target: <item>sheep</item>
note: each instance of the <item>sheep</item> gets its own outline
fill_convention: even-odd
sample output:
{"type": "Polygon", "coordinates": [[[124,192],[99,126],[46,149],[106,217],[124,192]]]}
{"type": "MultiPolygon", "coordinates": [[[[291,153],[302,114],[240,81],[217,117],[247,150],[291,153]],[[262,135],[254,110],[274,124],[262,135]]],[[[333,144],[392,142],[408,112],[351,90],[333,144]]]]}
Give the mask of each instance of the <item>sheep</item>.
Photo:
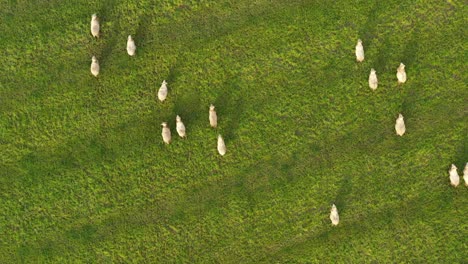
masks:
{"type": "Polygon", "coordinates": [[[330,218],[331,221],[333,226],[335,226],[339,224],[339,216],[338,211],[335,205],[336,204],[333,204],[331,209],[330,218]]]}
{"type": "Polygon", "coordinates": [[[404,121],[404,118],[402,114],[400,113],[396,121],[395,127],[396,133],[397,135],[401,136],[405,133],[406,129],[404,121]]]}
{"type": "Polygon", "coordinates": [[[164,79],[163,81],[158,92],[158,98],[162,103],[166,98],[168,93],[167,84],[167,83],[164,79]]]}
{"type": "Polygon", "coordinates": [[[449,171],[449,175],[450,181],[452,186],[457,187],[459,184],[460,179],[458,174],[457,171],[457,167],[453,164],[452,163],[451,168],[449,171]]]}
{"type": "Polygon", "coordinates": [[[376,90],[378,85],[378,81],[375,69],[372,68],[370,73],[368,83],[369,81],[369,86],[372,90],[376,90]]]}
{"type": "Polygon", "coordinates": [[[224,141],[221,135],[218,135],[217,145],[217,149],[218,151],[221,156],[224,156],[226,152],[226,146],[224,141]]]}
{"type": "Polygon", "coordinates": [[[135,55],[136,47],[135,43],[131,36],[131,35],[128,36],[127,45],[127,51],[128,55],[133,56],[135,55]]]}
{"type": "Polygon", "coordinates": [[[361,39],[358,39],[358,41],[355,49],[356,59],[358,62],[362,62],[364,59],[364,50],[361,39]]]}
{"type": "Polygon", "coordinates": [[[161,124],[163,128],[162,129],[162,136],[164,143],[169,144],[170,144],[171,140],[171,132],[166,122],[164,122],[161,124]]]}
{"type": "Polygon", "coordinates": [[[463,172],[464,174],[463,178],[465,182],[465,186],[468,186],[468,163],[466,163],[465,167],[463,172]]]}
{"type": "Polygon", "coordinates": [[[91,33],[93,37],[98,38],[99,38],[100,27],[99,20],[96,14],[93,14],[92,16],[90,30],[91,28],[91,33]]]}
{"type": "Polygon", "coordinates": [[[215,106],[212,104],[211,103],[209,110],[209,119],[211,127],[216,128],[217,126],[217,115],[215,110],[215,106]]]}
{"type": "Polygon", "coordinates": [[[176,118],[176,128],[177,132],[181,138],[185,138],[186,136],[186,131],[185,126],[182,121],[179,115],[177,115],[176,118]]]}
{"type": "Polygon", "coordinates": [[[90,70],[93,76],[94,75],[96,77],[98,76],[100,69],[99,63],[95,56],[92,57],[92,61],[91,65],[90,70]]]}
{"type": "Polygon", "coordinates": [[[397,69],[397,73],[396,75],[398,80],[398,84],[402,84],[406,82],[407,76],[406,78],[405,65],[402,63],[400,63],[399,67],[397,69]]]}

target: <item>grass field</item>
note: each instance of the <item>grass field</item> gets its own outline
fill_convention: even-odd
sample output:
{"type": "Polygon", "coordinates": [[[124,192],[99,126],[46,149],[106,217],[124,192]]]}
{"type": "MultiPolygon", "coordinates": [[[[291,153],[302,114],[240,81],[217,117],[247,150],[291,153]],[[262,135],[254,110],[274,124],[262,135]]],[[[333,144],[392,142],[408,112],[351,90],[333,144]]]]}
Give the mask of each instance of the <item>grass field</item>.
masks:
{"type": "Polygon", "coordinates": [[[461,174],[468,157],[468,118],[466,2],[454,0],[321,1],[305,0],[221,0],[97,1],[19,0],[1,2],[0,25],[2,54],[0,84],[0,263],[229,263],[466,263],[468,256],[468,190],[463,183],[456,189],[449,185],[448,170],[453,162],[461,174]],[[102,37],[93,40],[88,26],[94,12],[101,18],[102,37]],[[175,115],[183,118],[189,138],[183,140],[175,137],[175,115]],[[163,145],[160,123],[167,120],[174,136],[171,145],[163,145]],[[217,130],[210,128],[207,115],[210,103],[215,104],[220,122],[217,130]],[[407,132],[403,137],[396,136],[394,125],[399,112],[405,116],[407,132]],[[360,64],[355,61],[354,49],[358,37],[362,39],[367,58],[360,64]],[[406,66],[408,82],[398,87],[395,70],[402,61],[406,66]],[[163,79],[168,81],[169,97],[164,103],[157,102],[157,92],[163,79]],[[338,206],[341,222],[336,228],[330,225],[329,215],[332,202],[338,206]],[[138,49],[135,58],[125,54],[127,35],[133,35],[138,49]],[[226,138],[227,154],[222,158],[215,149],[218,132],[226,138]],[[377,69],[379,88],[372,92],[367,81],[371,67],[377,69]],[[100,60],[101,74],[95,79],[89,70],[93,54],[100,60]]]}

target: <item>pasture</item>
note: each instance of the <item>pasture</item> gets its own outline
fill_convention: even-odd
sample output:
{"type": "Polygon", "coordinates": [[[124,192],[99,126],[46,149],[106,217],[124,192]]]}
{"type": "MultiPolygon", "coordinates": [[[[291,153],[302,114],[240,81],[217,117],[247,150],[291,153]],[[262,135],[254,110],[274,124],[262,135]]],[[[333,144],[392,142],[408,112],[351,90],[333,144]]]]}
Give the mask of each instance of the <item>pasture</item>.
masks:
{"type": "Polygon", "coordinates": [[[265,0],[183,0],[95,1],[19,0],[3,1],[0,18],[2,56],[0,82],[0,263],[435,263],[461,263],[468,259],[468,190],[463,181],[457,188],[450,187],[448,171],[453,162],[461,175],[468,158],[467,57],[466,4],[456,0],[373,1],[265,0]],[[92,13],[100,17],[101,37],[95,40],[89,32],[92,13]],[[187,130],[187,139],[180,139],[175,132],[175,115],[181,115],[187,130]],[[405,116],[406,135],[396,136],[394,125],[399,113],[405,116]],[[407,82],[398,86],[395,72],[401,61],[406,65],[407,82]],[[161,122],[168,122],[173,138],[170,145],[162,143],[161,122]],[[358,37],[364,42],[365,61],[357,63],[354,50],[358,37]],[[333,202],[340,212],[340,225],[332,227],[328,216],[333,202]],[[367,84],[371,67],[376,69],[380,86],[373,92],[367,84]],[[218,128],[211,128],[207,117],[210,104],[216,105],[218,128]],[[125,44],[130,33],[136,42],[136,56],[127,56],[125,44]],[[167,80],[168,96],[162,104],[156,97],[162,81],[167,80]],[[216,151],[218,133],[223,136],[228,152],[222,157],[216,151]],[[100,72],[97,78],[90,74],[91,56],[99,58],[100,72]]]}

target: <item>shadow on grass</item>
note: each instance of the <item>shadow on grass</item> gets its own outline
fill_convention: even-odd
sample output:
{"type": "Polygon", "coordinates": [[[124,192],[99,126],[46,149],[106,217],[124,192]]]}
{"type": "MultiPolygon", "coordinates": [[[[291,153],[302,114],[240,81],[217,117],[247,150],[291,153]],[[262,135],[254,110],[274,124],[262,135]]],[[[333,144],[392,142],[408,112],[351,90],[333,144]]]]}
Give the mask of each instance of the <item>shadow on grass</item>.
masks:
{"type": "MultiPolygon", "coordinates": [[[[173,102],[173,106],[172,113],[173,116],[179,115],[186,127],[191,127],[192,124],[195,124],[195,121],[199,121],[203,122],[204,118],[200,119],[202,116],[206,116],[206,123],[208,119],[208,106],[204,107],[201,102],[202,102],[200,95],[196,89],[192,89],[183,93],[184,94],[179,93],[173,102]]],[[[170,68],[169,73],[166,80],[169,84],[176,82],[181,73],[180,71],[179,62],[184,59],[179,57],[174,65],[170,68]]],[[[181,56],[181,54],[178,55],[181,56]]]]}
{"type": "Polygon", "coordinates": [[[235,78],[226,81],[224,86],[220,89],[223,89],[220,95],[216,99],[214,103],[216,107],[218,116],[218,126],[222,129],[221,132],[225,141],[228,142],[237,138],[237,131],[243,115],[245,111],[245,102],[242,97],[242,88],[239,79],[235,78]]]}
{"type": "Polygon", "coordinates": [[[393,64],[388,62],[388,58],[392,56],[390,54],[392,51],[392,47],[390,42],[388,38],[385,38],[382,43],[377,57],[373,62],[372,66],[371,67],[375,69],[377,72],[377,77],[379,74],[383,74],[386,72],[392,71],[393,64]]]}
{"type": "Polygon", "coordinates": [[[359,38],[363,41],[364,49],[364,50],[372,48],[374,38],[378,37],[377,36],[376,34],[378,19],[381,8],[379,8],[379,4],[375,3],[374,3],[372,8],[371,10],[367,15],[367,20],[365,24],[363,25],[359,31],[359,38]]]}
{"type": "MultiPolygon", "coordinates": [[[[400,62],[396,62],[399,64],[401,62],[405,64],[405,69],[408,75],[408,79],[411,79],[411,67],[417,59],[419,48],[419,42],[418,38],[419,34],[418,30],[415,29],[410,39],[406,43],[405,47],[400,58],[400,62]]],[[[403,95],[402,103],[400,111],[405,116],[411,117],[413,114],[411,110],[413,109],[412,105],[415,105],[418,100],[420,99],[421,89],[414,86],[410,89],[407,89],[407,84],[403,84],[402,87],[398,87],[400,93],[404,94],[403,95]]],[[[418,83],[417,79],[416,81],[410,80],[410,82],[417,84],[418,83]]],[[[395,73],[396,71],[397,64],[395,64],[395,73]]]]}
{"type": "MultiPolygon", "coordinates": [[[[273,190],[290,185],[300,185],[307,182],[307,178],[301,177],[302,164],[312,164],[306,169],[310,170],[319,169],[328,166],[326,159],[321,158],[319,154],[328,150],[320,145],[312,145],[295,151],[288,155],[278,154],[269,159],[264,159],[240,171],[236,175],[218,180],[193,189],[176,199],[169,197],[154,203],[145,205],[141,208],[121,212],[99,222],[80,219],[70,225],[71,226],[66,232],[51,235],[40,241],[25,244],[19,247],[17,253],[26,259],[30,256],[41,255],[52,257],[60,256],[62,252],[76,245],[80,248],[85,247],[91,247],[103,241],[107,241],[122,233],[148,229],[157,226],[171,231],[174,222],[188,221],[195,218],[200,219],[211,212],[225,208],[233,196],[242,197],[247,201],[248,206],[245,210],[253,210],[261,199],[267,199],[274,194],[273,190]],[[304,151],[314,149],[315,160],[310,158],[311,153],[304,155],[304,151]]],[[[284,242],[276,252],[265,252],[271,259],[319,243],[330,243],[334,241],[346,241],[355,237],[361,237],[378,229],[368,222],[375,221],[381,224],[392,224],[395,217],[406,216],[409,211],[418,209],[412,207],[420,205],[422,201],[405,201],[402,207],[400,202],[392,208],[386,208],[370,212],[363,208],[363,212],[350,221],[346,219],[346,201],[353,189],[351,178],[345,175],[335,199],[343,220],[341,225],[333,229],[325,218],[328,213],[329,204],[320,209],[324,213],[323,220],[324,227],[320,227],[316,230],[299,239],[284,242]],[[354,235],[344,237],[338,235],[341,228],[351,229],[354,235]]],[[[341,145],[340,141],[328,146],[330,150],[341,145]]],[[[409,221],[415,221],[422,217],[420,213],[419,216],[410,216],[409,221]]],[[[192,234],[191,239],[202,239],[200,234],[192,234]]],[[[466,147],[461,146],[461,153],[466,152],[466,147]]],[[[423,196],[415,199],[423,199],[423,196]]],[[[210,251],[211,246],[206,250],[210,251]]]]}
{"type": "Polygon", "coordinates": [[[308,158],[304,157],[301,161],[299,153],[292,153],[291,157],[285,158],[278,156],[270,160],[264,160],[241,171],[236,175],[193,189],[179,198],[168,197],[163,200],[150,204],[146,204],[143,208],[136,208],[132,210],[123,211],[102,221],[95,221],[84,219],[77,219],[66,232],[44,236],[42,240],[23,244],[18,248],[17,253],[26,259],[30,257],[40,255],[51,258],[58,256],[75,245],[79,248],[90,247],[122,233],[148,228],[156,225],[169,230],[174,221],[184,221],[189,216],[201,217],[214,210],[225,208],[233,195],[246,198],[251,209],[255,207],[259,200],[266,195],[271,195],[271,189],[280,188],[285,184],[300,184],[302,177],[291,178],[293,170],[308,158]],[[275,173],[268,173],[271,169],[275,173]]]}
{"type": "Polygon", "coordinates": [[[396,68],[399,64],[401,62],[405,64],[405,70],[410,73],[411,73],[411,69],[414,64],[414,62],[418,60],[420,40],[419,35],[420,37],[420,31],[418,27],[416,27],[413,32],[410,39],[406,41],[406,44],[400,56],[400,60],[395,68],[395,72],[396,72],[396,68]]]}
{"type": "Polygon", "coordinates": [[[338,209],[340,213],[346,213],[347,204],[348,198],[351,193],[353,189],[352,178],[348,175],[344,175],[341,180],[340,187],[338,191],[334,202],[338,209]]]}
{"type": "Polygon", "coordinates": [[[110,21],[111,19],[110,15],[115,6],[115,2],[111,0],[107,0],[102,4],[101,8],[97,14],[100,20],[101,24],[100,36],[99,41],[105,40],[104,46],[101,51],[101,53],[98,59],[100,64],[101,68],[105,69],[106,62],[112,51],[116,45],[119,39],[119,36],[115,34],[112,34],[112,32],[116,32],[120,27],[120,23],[118,19],[112,24],[114,26],[111,28],[107,28],[103,26],[104,21],[110,21]]]}
{"type": "Polygon", "coordinates": [[[192,91],[179,97],[174,101],[173,114],[174,116],[179,115],[184,123],[186,127],[190,127],[193,124],[195,124],[195,121],[200,121],[206,114],[206,124],[208,121],[208,108],[203,108],[202,106],[200,97],[196,91],[192,91]]]}
{"type": "MultiPolygon", "coordinates": [[[[337,245],[349,244],[353,240],[370,237],[376,234],[383,228],[393,225],[395,220],[400,221],[404,220],[405,225],[409,225],[412,223],[418,223],[426,216],[421,214],[416,206],[424,203],[422,196],[400,203],[393,206],[371,211],[362,207],[362,213],[357,217],[351,220],[346,219],[346,214],[340,214],[340,224],[336,227],[332,227],[328,219],[325,219],[327,214],[324,211],[323,222],[324,226],[320,229],[309,232],[309,234],[285,242],[281,245],[278,245],[279,249],[273,252],[265,252],[269,255],[261,261],[262,263],[268,260],[276,260],[285,258],[291,261],[292,256],[301,255],[296,252],[302,252],[307,251],[307,248],[322,247],[337,248],[337,245]],[[346,229],[346,233],[343,236],[342,234],[346,229]]],[[[329,253],[336,254],[336,249],[329,253]]],[[[399,235],[395,234],[397,240],[399,235]]],[[[391,250],[389,247],[387,250],[391,250]]]]}
{"type": "MultiPolygon", "coordinates": [[[[456,153],[453,158],[454,162],[459,169],[459,171],[463,171],[463,170],[468,162],[468,140],[466,137],[465,140],[464,139],[463,144],[458,147],[456,153]]],[[[468,131],[468,128],[466,124],[465,127],[465,131],[468,131]]]]}
{"type": "MultiPolygon", "coordinates": [[[[139,21],[138,26],[135,33],[134,39],[139,41],[138,42],[137,47],[137,51],[139,50],[143,50],[145,46],[145,43],[147,43],[148,36],[151,31],[153,28],[151,25],[151,19],[152,15],[147,12],[144,15],[139,18],[139,21]]],[[[152,8],[148,8],[148,10],[152,10],[152,8]]]]}

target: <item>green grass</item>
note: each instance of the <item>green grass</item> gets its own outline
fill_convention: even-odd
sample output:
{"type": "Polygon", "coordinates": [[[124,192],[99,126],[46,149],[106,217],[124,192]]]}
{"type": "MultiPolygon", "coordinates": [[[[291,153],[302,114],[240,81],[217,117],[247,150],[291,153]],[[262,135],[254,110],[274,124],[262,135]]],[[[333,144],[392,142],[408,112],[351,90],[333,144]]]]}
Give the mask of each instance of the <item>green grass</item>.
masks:
{"type": "Polygon", "coordinates": [[[447,171],[454,162],[461,172],[468,159],[466,8],[462,1],[422,0],[356,1],[268,0],[250,1],[167,0],[155,1],[46,1],[3,1],[0,19],[2,56],[0,82],[0,256],[2,263],[156,263],[459,263],[468,260],[467,187],[450,188],[447,171]],[[175,115],[180,114],[189,132],[186,141],[175,138],[169,146],[162,144],[160,123],[167,120],[175,137],[175,115]],[[102,38],[94,41],[89,32],[89,21],[94,12],[101,18],[102,38]],[[219,129],[210,129],[208,121],[208,104],[215,103],[219,118],[219,129]],[[367,58],[362,64],[355,63],[354,48],[357,39],[362,38],[367,58]],[[398,88],[395,73],[400,62],[405,62],[409,81],[398,88]],[[395,135],[394,122],[400,112],[404,115],[408,133],[401,137],[395,135]],[[380,87],[373,93],[366,84],[370,68],[376,68],[380,87]],[[156,93],[163,79],[168,80],[169,96],[165,103],[158,103],[156,93]],[[332,228],[328,217],[332,202],[339,207],[341,225],[332,228]],[[124,48],[129,33],[136,39],[137,55],[129,58],[124,48]],[[216,134],[224,135],[228,153],[223,158],[216,153],[216,134]],[[101,63],[101,72],[97,80],[88,72],[93,54],[101,63]]]}

